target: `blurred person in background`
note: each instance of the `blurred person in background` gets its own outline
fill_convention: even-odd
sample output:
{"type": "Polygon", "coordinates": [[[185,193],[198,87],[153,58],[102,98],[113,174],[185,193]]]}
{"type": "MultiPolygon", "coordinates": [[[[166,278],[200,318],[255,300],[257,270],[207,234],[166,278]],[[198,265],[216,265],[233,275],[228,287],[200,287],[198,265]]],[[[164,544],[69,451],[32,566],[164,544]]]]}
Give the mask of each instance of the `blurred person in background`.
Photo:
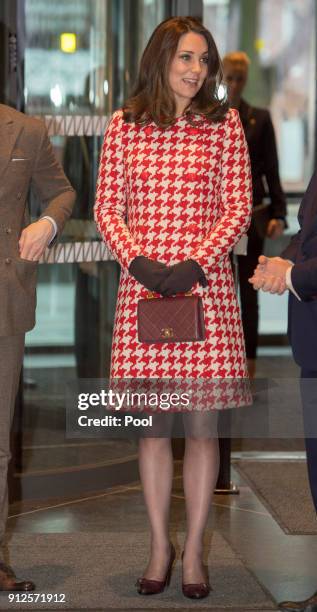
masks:
{"type": "Polygon", "coordinates": [[[235,51],[224,56],[223,61],[224,76],[227,87],[227,94],[230,107],[238,110],[248,144],[251,164],[253,191],[253,211],[251,224],[248,233],[247,256],[238,255],[238,265],[242,318],[246,347],[246,353],[250,378],[255,377],[258,340],[259,311],[258,302],[258,294],[253,289],[248,280],[256,267],[259,257],[263,251],[265,236],[274,239],[281,237],[286,226],[286,200],[280,183],[276,142],[272,121],[268,110],[251,106],[241,97],[247,82],[250,60],[246,53],[239,51],[235,51]],[[266,204],[264,200],[266,193],[266,182],[270,203],[266,204]]]}

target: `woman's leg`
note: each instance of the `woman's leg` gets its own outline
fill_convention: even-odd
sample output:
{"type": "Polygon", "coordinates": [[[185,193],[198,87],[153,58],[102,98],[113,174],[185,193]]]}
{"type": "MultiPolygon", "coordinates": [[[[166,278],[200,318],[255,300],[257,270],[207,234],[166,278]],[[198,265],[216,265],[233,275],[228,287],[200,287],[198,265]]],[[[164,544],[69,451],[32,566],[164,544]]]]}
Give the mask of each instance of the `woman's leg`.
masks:
{"type": "Polygon", "coordinates": [[[139,469],[143,492],[151,530],[151,553],[148,565],[143,575],[144,578],[155,580],[163,580],[165,576],[170,556],[170,544],[168,527],[173,471],[173,459],[170,438],[145,438],[139,439],[139,469]]]}
{"type": "Polygon", "coordinates": [[[183,567],[183,580],[184,584],[205,582],[206,578],[203,566],[203,537],[212,500],[213,492],[216,485],[219,469],[219,446],[217,438],[187,437],[186,440],[183,470],[184,489],[186,502],[187,532],[184,550],[183,567]]]}

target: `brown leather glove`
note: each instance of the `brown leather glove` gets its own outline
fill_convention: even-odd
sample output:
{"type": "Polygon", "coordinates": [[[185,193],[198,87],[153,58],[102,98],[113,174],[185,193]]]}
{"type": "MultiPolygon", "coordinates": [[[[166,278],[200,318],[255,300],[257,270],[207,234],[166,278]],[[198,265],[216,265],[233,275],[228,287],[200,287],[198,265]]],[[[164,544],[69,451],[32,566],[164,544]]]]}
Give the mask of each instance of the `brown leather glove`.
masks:
{"type": "Polygon", "coordinates": [[[171,272],[171,268],[160,262],[148,258],[144,256],[138,256],[134,258],[129,267],[129,271],[135,279],[150,291],[158,291],[158,287],[171,272]]]}
{"type": "Polygon", "coordinates": [[[205,288],[208,284],[204,272],[200,265],[194,260],[190,259],[171,266],[170,269],[171,273],[167,276],[163,280],[158,287],[157,291],[165,297],[168,297],[178,293],[184,293],[191,290],[191,289],[198,281],[205,288]]]}

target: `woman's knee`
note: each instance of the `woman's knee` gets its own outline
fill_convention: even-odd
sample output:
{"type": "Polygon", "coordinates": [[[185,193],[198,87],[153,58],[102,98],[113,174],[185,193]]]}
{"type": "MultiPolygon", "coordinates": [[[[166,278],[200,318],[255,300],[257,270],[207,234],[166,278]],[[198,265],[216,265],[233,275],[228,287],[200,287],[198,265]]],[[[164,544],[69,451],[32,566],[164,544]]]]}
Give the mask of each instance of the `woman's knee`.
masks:
{"type": "Polygon", "coordinates": [[[171,446],[171,439],[169,438],[157,437],[140,437],[139,440],[139,448],[143,450],[148,450],[146,449],[158,451],[160,449],[169,449],[171,446]]]}
{"type": "Polygon", "coordinates": [[[185,445],[187,445],[187,447],[193,447],[199,450],[214,448],[219,446],[219,442],[217,437],[205,436],[206,437],[198,436],[192,436],[192,435],[185,438],[185,445]]]}

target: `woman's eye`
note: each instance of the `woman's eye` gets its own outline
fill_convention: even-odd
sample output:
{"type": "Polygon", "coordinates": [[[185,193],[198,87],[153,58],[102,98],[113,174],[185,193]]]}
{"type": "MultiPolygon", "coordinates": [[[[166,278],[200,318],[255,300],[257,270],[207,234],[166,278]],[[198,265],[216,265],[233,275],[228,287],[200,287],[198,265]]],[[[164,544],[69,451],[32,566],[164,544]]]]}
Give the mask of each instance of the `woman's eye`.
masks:
{"type": "Polygon", "coordinates": [[[208,57],[205,57],[201,59],[202,63],[207,64],[208,64],[208,57]]]}
{"type": "Polygon", "coordinates": [[[181,59],[187,60],[190,59],[190,55],[188,54],[183,54],[182,56],[181,54],[181,59]]]}

